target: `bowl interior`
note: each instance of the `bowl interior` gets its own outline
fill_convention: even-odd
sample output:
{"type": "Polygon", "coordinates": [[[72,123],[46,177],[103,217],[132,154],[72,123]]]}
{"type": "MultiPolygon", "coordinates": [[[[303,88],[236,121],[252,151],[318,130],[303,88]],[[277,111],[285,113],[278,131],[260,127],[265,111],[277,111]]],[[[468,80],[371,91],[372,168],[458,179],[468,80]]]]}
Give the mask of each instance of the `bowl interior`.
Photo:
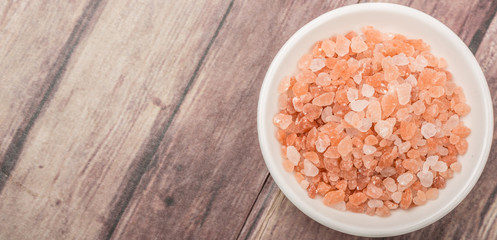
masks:
{"type": "Polygon", "coordinates": [[[373,3],[374,4],[359,4],[341,8],[322,15],[305,26],[292,36],[277,54],[268,71],[261,90],[258,111],[258,128],[260,145],[269,171],[284,194],[302,211],[315,220],[328,227],[351,234],[365,236],[388,236],[397,235],[413,231],[432,223],[442,217],[460,203],[477,181],[486,162],[491,145],[493,129],[493,111],[488,87],[484,76],[475,58],[463,42],[450,29],[430,16],[416,10],[398,5],[373,3]],[[374,217],[348,212],[343,212],[324,206],[320,198],[310,199],[302,188],[297,183],[292,174],[285,172],[281,164],[280,146],[274,136],[276,129],[272,123],[272,118],[277,112],[277,86],[284,76],[293,75],[297,72],[296,63],[302,55],[310,50],[315,42],[337,34],[343,34],[351,30],[360,32],[361,27],[371,25],[383,32],[399,33],[414,39],[421,38],[431,46],[431,52],[438,57],[444,57],[448,63],[448,69],[453,75],[453,80],[464,89],[468,103],[472,108],[470,114],[462,119],[472,132],[468,138],[469,146],[468,152],[459,158],[463,166],[462,172],[456,174],[448,181],[445,189],[440,191],[439,198],[424,205],[407,211],[401,210],[392,211],[392,215],[386,218],[374,217]]]}

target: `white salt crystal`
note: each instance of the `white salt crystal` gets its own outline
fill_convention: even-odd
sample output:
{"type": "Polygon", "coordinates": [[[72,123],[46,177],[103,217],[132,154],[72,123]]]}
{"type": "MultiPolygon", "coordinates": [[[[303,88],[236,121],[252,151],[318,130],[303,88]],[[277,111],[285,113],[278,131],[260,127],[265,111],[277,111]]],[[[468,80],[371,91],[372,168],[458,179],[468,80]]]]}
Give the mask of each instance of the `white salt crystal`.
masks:
{"type": "Polygon", "coordinates": [[[356,75],[353,77],[353,79],[356,84],[360,84],[362,80],[362,75],[360,74],[356,75]]]}
{"type": "Polygon", "coordinates": [[[423,164],[423,172],[427,172],[429,169],[431,167],[435,165],[439,158],[439,157],[435,155],[436,156],[431,156],[427,157],[424,163],[423,164]]]}
{"type": "Polygon", "coordinates": [[[395,192],[391,194],[391,196],[392,200],[396,203],[400,203],[402,197],[402,193],[400,192],[395,192]]]}
{"type": "Polygon", "coordinates": [[[347,91],[347,97],[349,101],[349,102],[353,102],[353,101],[357,100],[358,96],[358,90],[354,88],[349,88],[347,91]]]}
{"type": "Polygon", "coordinates": [[[397,91],[398,98],[399,104],[404,105],[408,103],[411,97],[411,92],[412,86],[408,83],[403,83],[398,86],[397,91]]]}
{"type": "Polygon", "coordinates": [[[319,172],[319,169],[310,162],[309,160],[305,159],[304,160],[304,165],[303,174],[307,176],[312,177],[316,176],[319,172]]]}
{"type": "Polygon", "coordinates": [[[376,199],[372,199],[368,201],[368,206],[371,208],[378,208],[383,206],[383,201],[381,200],[376,199]]]}
{"type": "Polygon", "coordinates": [[[373,96],[375,89],[371,86],[367,84],[363,84],[362,87],[362,88],[361,92],[364,97],[369,97],[373,96]]]}
{"type": "Polygon", "coordinates": [[[433,124],[428,122],[424,122],[422,125],[421,130],[421,134],[427,139],[431,138],[432,137],[437,133],[436,128],[437,127],[433,124]]]}
{"type": "Polygon", "coordinates": [[[381,120],[377,122],[374,128],[375,132],[378,133],[379,136],[383,138],[388,138],[392,133],[393,129],[393,125],[388,121],[384,120],[381,120]]]}
{"type": "Polygon", "coordinates": [[[407,83],[411,84],[412,88],[413,87],[417,85],[417,80],[413,75],[409,75],[405,80],[407,83]]]}
{"type": "Polygon", "coordinates": [[[300,159],[300,154],[297,149],[293,146],[288,146],[287,149],[287,157],[289,161],[296,165],[299,163],[300,159]]]}
{"type": "Polygon", "coordinates": [[[397,181],[400,185],[405,186],[406,186],[413,180],[414,176],[412,173],[407,172],[402,174],[397,178],[397,181]]]}
{"type": "Polygon", "coordinates": [[[450,131],[454,129],[454,128],[458,126],[459,122],[459,116],[455,114],[450,117],[449,118],[444,125],[443,128],[448,130],[450,131]]]}
{"type": "Polygon", "coordinates": [[[376,147],[370,145],[364,144],[363,146],[363,150],[364,154],[369,155],[370,155],[377,151],[376,147]]]}
{"type": "Polygon", "coordinates": [[[372,126],[372,122],[371,120],[367,118],[363,118],[362,120],[361,118],[361,124],[359,128],[357,129],[362,132],[367,132],[372,126]]]}
{"type": "Polygon", "coordinates": [[[325,65],[325,59],[323,58],[315,58],[317,59],[313,59],[309,67],[311,71],[315,72],[321,70],[325,65]]]}
{"type": "Polygon", "coordinates": [[[400,66],[404,66],[408,64],[409,64],[409,60],[405,54],[403,53],[401,53],[392,57],[392,61],[395,65],[400,66]]]}
{"type": "Polygon", "coordinates": [[[425,171],[421,171],[417,173],[417,175],[419,179],[422,186],[426,187],[430,187],[432,185],[433,181],[433,173],[431,171],[423,172],[425,171]]]}
{"type": "Polygon", "coordinates": [[[349,106],[354,111],[359,112],[363,110],[368,106],[369,102],[370,101],[364,100],[355,100],[357,101],[352,101],[349,106]]]}

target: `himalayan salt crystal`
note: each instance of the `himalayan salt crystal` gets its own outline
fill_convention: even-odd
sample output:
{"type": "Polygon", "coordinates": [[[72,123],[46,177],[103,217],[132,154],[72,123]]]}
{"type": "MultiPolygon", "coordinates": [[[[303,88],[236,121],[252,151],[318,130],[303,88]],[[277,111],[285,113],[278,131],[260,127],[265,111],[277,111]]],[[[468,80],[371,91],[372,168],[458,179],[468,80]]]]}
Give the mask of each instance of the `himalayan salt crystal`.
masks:
{"type": "Polygon", "coordinates": [[[377,148],[376,150],[376,147],[370,145],[364,144],[363,147],[363,153],[367,155],[370,155],[376,152],[377,148]]]}
{"type": "Polygon", "coordinates": [[[358,74],[354,76],[353,75],[353,80],[356,84],[360,84],[362,81],[362,75],[358,74]]]}
{"type": "Polygon", "coordinates": [[[288,95],[286,92],[281,94],[280,95],[278,99],[278,108],[281,110],[287,109],[288,105],[288,95]]]}
{"type": "Polygon", "coordinates": [[[412,190],[409,188],[402,193],[402,196],[399,207],[400,206],[403,209],[408,209],[411,204],[412,200],[412,190]]]}
{"type": "Polygon", "coordinates": [[[347,91],[347,98],[349,102],[352,102],[358,99],[358,90],[354,88],[349,88],[347,91]]]}
{"type": "Polygon", "coordinates": [[[289,76],[285,76],[280,82],[279,86],[278,87],[278,91],[280,94],[285,92],[289,89],[290,85],[290,78],[289,76]]]}
{"type": "Polygon", "coordinates": [[[333,113],[332,111],[332,107],[328,106],[323,109],[321,114],[321,118],[325,123],[333,121],[332,120],[333,113]]]}
{"type": "Polygon", "coordinates": [[[384,201],[384,205],[390,209],[391,210],[396,209],[398,208],[398,204],[395,203],[391,201],[384,201]]]}
{"type": "Polygon", "coordinates": [[[412,104],[413,109],[413,113],[416,115],[420,115],[424,113],[426,109],[426,107],[422,100],[420,100],[416,101],[416,102],[412,104]]]}
{"type": "Polygon", "coordinates": [[[306,180],[302,180],[300,183],[300,185],[303,189],[307,189],[309,187],[310,183],[306,180]]]}
{"type": "Polygon", "coordinates": [[[297,82],[293,85],[292,90],[295,95],[295,96],[299,97],[303,95],[308,92],[308,84],[301,82],[297,82]]]}
{"type": "Polygon", "coordinates": [[[299,163],[300,159],[300,154],[297,149],[293,146],[288,146],[287,149],[287,156],[288,160],[292,162],[295,166],[296,165],[299,163]]]}
{"type": "Polygon", "coordinates": [[[312,151],[310,152],[306,152],[302,154],[302,158],[303,157],[311,162],[316,165],[317,164],[319,164],[319,157],[317,153],[312,151]]]}
{"type": "Polygon", "coordinates": [[[370,207],[366,205],[366,209],[365,213],[370,216],[374,216],[376,211],[376,209],[374,208],[370,208],[370,207]]]}
{"type": "Polygon", "coordinates": [[[415,173],[419,171],[421,169],[421,165],[417,160],[413,159],[407,159],[402,162],[402,166],[407,170],[415,173]]]}
{"type": "Polygon", "coordinates": [[[319,194],[323,196],[327,195],[325,194],[332,190],[332,187],[330,185],[323,182],[319,182],[318,185],[317,190],[318,194],[319,194]]]}
{"type": "Polygon", "coordinates": [[[310,65],[309,68],[312,72],[316,72],[320,70],[324,67],[325,67],[325,59],[323,58],[316,58],[312,60],[310,65]]]}
{"type": "Polygon", "coordinates": [[[293,97],[295,98],[292,98],[292,103],[295,110],[295,111],[300,112],[304,111],[303,110],[304,104],[301,99],[302,98],[297,97],[293,97]]]}
{"type": "Polygon", "coordinates": [[[382,188],[378,187],[371,183],[370,182],[367,186],[366,190],[366,194],[370,197],[375,199],[379,198],[383,195],[383,191],[382,188]]]}
{"type": "Polygon", "coordinates": [[[402,198],[402,192],[395,192],[391,194],[391,199],[396,203],[400,203],[400,202],[402,198]]]}
{"type": "Polygon", "coordinates": [[[411,143],[408,141],[401,143],[398,147],[399,154],[400,153],[402,154],[408,152],[411,147],[411,143]]]}
{"type": "Polygon", "coordinates": [[[408,64],[409,64],[409,60],[405,54],[405,53],[402,52],[392,57],[392,63],[398,66],[404,66],[408,64]]]}
{"type": "Polygon", "coordinates": [[[416,205],[423,205],[425,204],[427,199],[425,194],[426,193],[420,190],[419,189],[416,193],[416,197],[413,198],[413,203],[416,205]]]}
{"type": "Polygon", "coordinates": [[[352,144],[352,139],[349,137],[351,136],[346,136],[340,141],[337,147],[337,149],[340,155],[343,157],[347,155],[351,152],[353,147],[352,144]]]}
{"type": "Polygon", "coordinates": [[[387,138],[391,135],[393,130],[393,126],[391,123],[391,122],[385,120],[381,120],[377,122],[374,128],[375,132],[381,137],[383,138],[387,138]]]}
{"type": "Polygon", "coordinates": [[[407,107],[403,107],[405,108],[402,108],[398,110],[397,109],[396,117],[398,120],[399,121],[407,121],[411,116],[409,112],[409,109],[407,107]]]}
{"type": "Polygon", "coordinates": [[[336,38],[336,43],[335,52],[336,52],[338,56],[344,56],[349,53],[349,49],[351,42],[351,41],[344,36],[342,35],[338,35],[336,38]]]}
{"type": "Polygon", "coordinates": [[[294,164],[288,160],[286,159],[284,159],[283,162],[283,166],[285,170],[285,171],[289,172],[293,172],[294,170],[294,164]]]}
{"type": "Polygon", "coordinates": [[[460,137],[459,136],[454,134],[450,134],[449,141],[449,143],[454,145],[458,143],[460,141],[460,137]]]}
{"type": "Polygon", "coordinates": [[[439,194],[438,192],[439,192],[437,188],[429,188],[425,193],[426,199],[429,200],[433,200],[437,199],[439,194]]]}
{"type": "Polygon", "coordinates": [[[442,156],[447,156],[449,152],[450,151],[446,148],[441,146],[438,146],[438,153],[442,156]]]}
{"type": "Polygon", "coordinates": [[[408,83],[403,83],[398,86],[397,91],[398,101],[400,105],[404,105],[408,103],[410,101],[411,95],[411,85],[408,83]]]}
{"type": "Polygon", "coordinates": [[[352,52],[356,53],[360,53],[365,51],[369,48],[368,47],[364,41],[360,38],[358,37],[354,37],[351,39],[351,43],[350,45],[352,52]]]}
{"type": "Polygon", "coordinates": [[[347,202],[346,205],[346,209],[349,211],[357,213],[364,213],[366,209],[366,205],[364,204],[359,205],[359,206],[353,204],[349,202],[347,202]]]}
{"type": "Polygon", "coordinates": [[[359,126],[361,120],[358,114],[352,111],[351,111],[346,114],[345,114],[344,118],[345,122],[346,122],[355,127],[355,126],[359,126]]]}
{"type": "Polygon", "coordinates": [[[413,87],[417,86],[417,80],[413,75],[409,75],[405,80],[405,82],[409,83],[413,87]]]}
{"type": "Polygon", "coordinates": [[[335,52],[336,45],[335,42],[328,39],[326,40],[324,40],[321,45],[321,48],[324,52],[326,56],[331,58],[332,57],[334,56],[335,52]]]}
{"type": "Polygon", "coordinates": [[[316,84],[320,86],[327,86],[331,84],[331,78],[329,74],[324,72],[322,72],[318,74],[316,80],[316,84]]]}
{"type": "Polygon", "coordinates": [[[309,104],[305,104],[303,108],[303,112],[307,119],[309,119],[309,121],[313,121],[318,118],[320,117],[322,109],[321,107],[311,104],[307,103],[309,104]]]}
{"type": "Polygon", "coordinates": [[[323,153],[331,143],[330,138],[325,134],[320,134],[316,142],[315,143],[316,150],[321,153],[323,153]]]}
{"type": "Polygon", "coordinates": [[[385,118],[391,115],[394,111],[398,103],[397,96],[393,94],[386,94],[388,95],[384,95],[381,99],[381,107],[383,114],[383,115],[385,118]]]}
{"type": "Polygon", "coordinates": [[[397,169],[396,171],[394,167],[385,167],[387,168],[382,168],[384,169],[380,171],[381,176],[385,177],[389,177],[394,175],[397,174],[397,169]]]}
{"type": "Polygon", "coordinates": [[[449,131],[453,130],[455,128],[459,125],[459,116],[455,114],[450,117],[449,118],[444,125],[443,128],[449,131]]]}
{"type": "Polygon", "coordinates": [[[433,170],[439,172],[443,172],[447,171],[448,168],[446,163],[442,161],[438,161],[430,168],[433,170]]]}
{"type": "Polygon", "coordinates": [[[304,69],[308,69],[310,65],[313,58],[311,54],[304,54],[300,59],[297,65],[299,69],[304,70],[304,69]]]}
{"type": "Polygon", "coordinates": [[[297,82],[306,83],[314,83],[317,77],[315,73],[309,70],[303,70],[303,71],[296,75],[295,78],[297,82]]]}
{"type": "Polygon", "coordinates": [[[363,84],[362,87],[361,94],[365,97],[372,97],[375,91],[375,89],[371,86],[367,84],[363,84]]]}
{"type": "Polygon", "coordinates": [[[445,188],[445,184],[446,184],[445,178],[444,178],[441,176],[437,176],[436,178],[435,176],[433,183],[433,187],[440,189],[441,189],[445,188]]]}
{"type": "Polygon", "coordinates": [[[397,182],[402,186],[406,186],[413,180],[414,176],[412,173],[407,172],[402,174],[398,177],[397,178],[397,182]]]}
{"type": "Polygon", "coordinates": [[[455,88],[458,86],[453,82],[449,81],[447,82],[446,82],[444,86],[446,95],[448,96],[452,96],[452,93],[453,95],[455,88]]]}
{"type": "Polygon", "coordinates": [[[368,135],[364,140],[364,144],[371,145],[371,146],[374,145],[378,144],[378,139],[373,135],[368,135]]]}
{"type": "Polygon", "coordinates": [[[273,119],[273,123],[277,126],[282,129],[287,129],[290,124],[292,123],[292,117],[291,115],[287,115],[282,113],[278,113],[273,119]]]}
{"type": "Polygon", "coordinates": [[[467,115],[470,111],[470,106],[463,102],[456,104],[453,109],[458,115],[463,116],[467,115]]]}
{"type": "Polygon", "coordinates": [[[381,120],[382,110],[379,102],[375,100],[373,100],[369,102],[368,108],[366,112],[366,118],[370,119],[373,122],[377,122],[381,120]]]}
{"type": "Polygon", "coordinates": [[[437,155],[433,155],[435,156],[431,156],[427,157],[423,165],[423,172],[427,172],[430,168],[436,164],[439,158],[437,155]]]}
{"type": "Polygon", "coordinates": [[[389,82],[397,79],[400,75],[398,68],[393,62],[391,57],[387,57],[382,60],[381,64],[384,71],[384,77],[385,81],[389,82]]]}
{"type": "Polygon", "coordinates": [[[333,92],[329,92],[322,94],[318,96],[312,100],[312,104],[313,104],[317,106],[327,106],[332,104],[335,96],[335,93],[333,92]]]}
{"type": "Polygon", "coordinates": [[[350,105],[351,110],[358,112],[362,111],[363,110],[368,106],[369,102],[370,101],[364,100],[354,100],[356,101],[351,101],[350,105]]]}
{"type": "Polygon", "coordinates": [[[383,206],[384,204],[382,200],[372,199],[367,202],[369,203],[367,203],[370,208],[378,208],[383,206]]]}
{"type": "Polygon", "coordinates": [[[424,138],[428,139],[432,137],[437,133],[436,126],[433,124],[428,122],[424,122],[421,127],[421,134],[422,134],[424,138]]]}
{"type": "Polygon", "coordinates": [[[319,173],[319,169],[308,160],[306,159],[304,159],[304,165],[303,174],[309,177],[313,177],[317,175],[319,173]]]}
{"type": "Polygon", "coordinates": [[[440,86],[434,86],[428,89],[429,93],[429,94],[431,98],[439,98],[444,95],[445,91],[444,87],[440,86]]]}
{"type": "Polygon", "coordinates": [[[383,185],[385,186],[386,190],[390,191],[388,192],[393,192],[397,191],[397,183],[396,185],[395,180],[390,177],[388,177],[383,180],[383,185]]]}
{"type": "Polygon", "coordinates": [[[362,192],[357,192],[355,193],[350,195],[349,197],[349,201],[350,203],[355,205],[359,205],[367,201],[368,199],[368,197],[362,192]]]}
{"type": "Polygon", "coordinates": [[[451,164],[450,167],[454,172],[460,172],[462,168],[462,166],[460,162],[455,162],[451,164]]]}
{"type": "Polygon", "coordinates": [[[360,127],[356,128],[361,132],[367,132],[372,126],[372,122],[371,120],[367,118],[362,118],[364,119],[361,119],[360,127]]]}
{"type": "Polygon", "coordinates": [[[430,171],[421,171],[417,173],[417,175],[419,179],[422,186],[426,187],[430,187],[433,183],[433,173],[430,171]]]}
{"type": "Polygon", "coordinates": [[[416,66],[416,70],[420,72],[428,65],[428,62],[424,56],[420,55],[417,55],[414,64],[416,66]]]}
{"type": "Polygon", "coordinates": [[[452,130],[452,133],[458,135],[463,138],[469,136],[469,135],[471,132],[471,130],[465,126],[461,124],[457,126],[457,127],[452,130]]]}

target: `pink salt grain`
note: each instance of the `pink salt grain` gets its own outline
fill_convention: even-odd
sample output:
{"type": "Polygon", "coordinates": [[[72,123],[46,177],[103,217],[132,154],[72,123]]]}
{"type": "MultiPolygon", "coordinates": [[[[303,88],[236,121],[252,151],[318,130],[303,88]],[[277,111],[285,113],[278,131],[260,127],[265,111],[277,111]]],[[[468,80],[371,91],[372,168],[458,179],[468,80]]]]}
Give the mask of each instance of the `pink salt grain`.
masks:
{"type": "Polygon", "coordinates": [[[397,191],[397,183],[396,185],[395,180],[390,177],[388,177],[383,180],[383,184],[388,191],[393,192],[397,191]]]}
{"type": "Polygon", "coordinates": [[[325,59],[323,58],[317,58],[312,60],[310,65],[309,68],[312,72],[315,72],[321,70],[324,66],[325,68],[325,59]]]}
{"type": "Polygon", "coordinates": [[[352,52],[356,53],[360,53],[365,51],[369,48],[368,47],[364,41],[358,37],[353,37],[351,40],[351,48],[352,52]]]}
{"type": "Polygon", "coordinates": [[[303,174],[309,177],[313,177],[317,175],[319,173],[319,169],[313,164],[308,160],[306,159],[304,159],[304,167],[303,174]]]}
{"type": "Polygon", "coordinates": [[[460,172],[462,168],[461,163],[459,162],[455,162],[451,164],[450,167],[454,172],[460,172]]]}
{"type": "Polygon", "coordinates": [[[408,83],[402,83],[404,84],[400,84],[397,88],[398,101],[400,105],[404,105],[408,103],[410,101],[411,95],[411,85],[408,83]]]}
{"type": "Polygon", "coordinates": [[[349,154],[352,150],[352,139],[348,136],[344,137],[339,143],[337,147],[337,149],[340,155],[343,157],[349,154]]]}
{"type": "Polygon", "coordinates": [[[431,137],[435,136],[436,132],[437,132],[436,127],[434,124],[427,122],[426,122],[422,124],[421,129],[421,134],[427,139],[431,138],[431,137]]]}
{"type": "Polygon", "coordinates": [[[320,86],[327,86],[331,84],[331,78],[328,73],[322,72],[318,74],[316,80],[316,84],[320,86]]]}
{"type": "Polygon", "coordinates": [[[434,200],[438,198],[439,192],[440,191],[436,188],[432,188],[428,189],[425,193],[426,197],[426,199],[430,200],[434,200]]]}
{"type": "Polygon", "coordinates": [[[329,92],[322,94],[312,100],[312,104],[316,105],[317,106],[326,106],[331,105],[334,99],[335,95],[336,94],[332,92],[329,92]]]}
{"type": "Polygon", "coordinates": [[[349,49],[351,42],[351,41],[342,35],[338,35],[336,39],[336,45],[335,52],[336,52],[338,56],[343,56],[349,53],[349,49]]]}
{"type": "Polygon", "coordinates": [[[354,100],[356,101],[352,101],[349,106],[350,106],[351,110],[358,112],[362,111],[363,110],[368,106],[369,102],[370,101],[364,100],[354,100]]]}
{"type": "Polygon", "coordinates": [[[300,154],[297,149],[293,146],[288,146],[287,149],[287,157],[289,161],[296,165],[299,163],[300,159],[300,154]]]}

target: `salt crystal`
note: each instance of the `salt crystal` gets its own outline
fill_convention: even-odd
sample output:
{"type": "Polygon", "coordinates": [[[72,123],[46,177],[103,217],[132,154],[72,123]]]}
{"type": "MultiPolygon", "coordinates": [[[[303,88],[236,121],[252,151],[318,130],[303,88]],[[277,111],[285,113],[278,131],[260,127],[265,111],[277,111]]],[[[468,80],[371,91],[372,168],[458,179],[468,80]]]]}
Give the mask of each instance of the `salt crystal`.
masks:
{"type": "Polygon", "coordinates": [[[322,73],[319,73],[316,79],[316,84],[320,86],[327,86],[331,84],[331,78],[329,74],[324,72],[320,72],[322,73]]]}
{"type": "Polygon", "coordinates": [[[433,200],[438,198],[438,189],[436,188],[431,188],[427,190],[425,194],[426,194],[426,198],[429,200],[433,200]]]}
{"type": "Polygon", "coordinates": [[[372,183],[367,184],[366,195],[370,196],[371,198],[375,198],[375,199],[379,198],[383,195],[383,191],[382,188],[378,187],[372,183]]]}
{"type": "Polygon", "coordinates": [[[433,173],[430,171],[421,171],[417,173],[417,175],[419,179],[422,186],[426,187],[430,187],[433,183],[433,173]]]}
{"type": "Polygon", "coordinates": [[[391,196],[392,200],[396,203],[399,203],[401,200],[402,196],[402,192],[395,192],[391,194],[391,196]]]}
{"type": "Polygon", "coordinates": [[[300,185],[303,189],[307,189],[308,188],[310,183],[306,180],[302,180],[300,183],[300,185]]]}
{"type": "Polygon", "coordinates": [[[439,158],[439,157],[435,155],[436,156],[431,156],[427,157],[424,163],[423,164],[423,172],[427,172],[429,169],[431,167],[435,165],[439,158]]]}
{"type": "Polygon", "coordinates": [[[316,58],[312,60],[310,67],[309,67],[311,71],[315,72],[321,70],[325,65],[325,59],[323,58],[316,58]]]}
{"type": "Polygon", "coordinates": [[[461,163],[459,162],[455,162],[451,164],[450,167],[454,172],[460,172],[462,169],[461,163]]]}
{"type": "Polygon", "coordinates": [[[399,54],[392,57],[392,61],[395,65],[400,66],[404,66],[408,64],[409,64],[409,60],[405,54],[403,52],[399,54]]]}
{"type": "Polygon", "coordinates": [[[350,104],[350,108],[354,111],[359,112],[363,110],[368,106],[369,102],[370,101],[364,100],[355,100],[357,101],[352,101],[350,104]]]}
{"type": "Polygon", "coordinates": [[[353,37],[351,40],[351,45],[350,45],[352,52],[356,53],[360,53],[367,50],[368,48],[368,47],[364,41],[361,38],[357,37],[353,37]]]}
{"type": "Polygon", "coordinates": [[[363,146],[363,150],[364,154],[369,155],[370,155],[377,151],[376,147],[370,145],[364,144],[363,146]]]}
{"type": "Polygon", "coordinates": [[[415,115],[420,115],[425,112],[426,108],[426,107],[422,100],[420,100],[416,101],[416,102],[412,104],[413,107],[413,111],[415,115]]]}
{"type": "Polygon", "coordinates": [[[372,122],[377,122],[381,120],[381,114],[382,114],[380,102],[376,100],[372,100],[369,104],[366,113],[366,117],[370,119],[371,119],[372,122]]]}
{"type": "Polygon", "coordinates": [[[395,192],[397,189],[397,183],[396,185],[395,180],[389,177],[388,177],[383,180],[383,183],[386,189],[391,192],[395,192]]]}
{"type": "Polygon", "coordinates": [[[321,119],[325,122],[331,122],[332,120],[333,114],[332,109],[333,108],[329,106],[324,108],[321,114],[321,119]]]}
{"type": "Polygon", "coordinates": [[[444,129],[448,129],[446,130],[450,131],[452,130],[459,125],[459,116],[456,114],[455,114],[450,117],[449,118],[444,125],[444,129]]]}
{"type": "Polygon", "coordinates": [[[391,125],[391,123],[385,120],[381,120],[377,122],[374,128],[375,132],[378,133],[379,136],[383,138],[388,138],[392,133],[393,129],[393,125],[391,125]]]}
{"type": "Polygon", "coordinates": [[[421,130],[421,134],[427,139],[431,138],[432,137],[437,133],[436,126],[433,124],[428,122],[424,122],[422,125],[421,130]]]}
{"type": "Polygon", "coordinates": [[[400,185],[405,186],[406,186],[413,180],[414,176],[412,173],[406,172],[408,173],[404,173],[400,175],[397,179],[397,181],[400,185]]]}
{"type": "Polygon", "coordinates": [[[372,121],[371,120],[367,118],[362,118],[364,119],[361,119],[360,127],[357,128],[358,130],[362,132],[366,132],[370,129],[372,125],[372,121]]]}
{"type": "Polygon", "coordinates": [[[441,161],[437,161],[431,168],[433,170],[439,172],[445,172],[448,168],[446,163],[441,161]]]}
{"type": "Polygon", "coordinates": [[[446,148],[442,146],[438,146],[438,152],[439,152],[441,156],[447,156],[449,152],[450,151],[446,148]]]}
{"type": "Polygon", "coordinates": [[[282,113],[278,113],[273,119],[274,124],[278,126],[279,128],[284,129],[288,128],[288,127],[292,122],[292,117],[291,115],[287,115],[282,113]]]}
{"type": "Polygon", "coordinates": [[[350,136],[346,136],[340,141],[337,147],[337,149],[340,155],[343,157],[347,155],[351,152],[352,148],[352,138],[351,140],[350,136]]]}
{"type": "Polygon", "coordinates": [[[342,35],[338,35],[336,38],[336,47],[335,52],[336,52],[338,56],[343,56],[349,53],[349,49],[351,41],[342,35]]]}
{"type": "Polygon", "coordinates": [[[360,124],[360,119],[357,113],[351,111],[344,115],[344,120],[348,123],[353,126],[356,126],[360,124]]]}
{"type": "Polygon", "coordinates": [[[404,105],[408,103],[411,97],[411,90],[412,86],[408,83],[403,83],[398,86],[397,91],[398,98],[399,104],[404,105]]]}
{"type": "Polygon", "coordinates": [[[361,94],[365,97],[372,97],[375,91],[375,89],[371,86],[367,84],[363,84],[362,87],[361,94]]]}
{"type": "Polygon", "coordinates": [[[402,143],[398,146],[399,152],[400,153],[406,153],[411,147],[411,142],[407,141],[402,143]]]}
{"type": "Polygon", "coordinates": [[[417,86],[417,80],[413,75],[409,75],[405,80],[407,83],[411,84],[412,88],[413,87],[417,86]]]}
{"type": "MultiPolygon", "coordinates": [[[[389,167],[382,169],[380,172],[380,174],[384,177],[389,177],[395,175],[397,173],[395,168],[391,167],[389,167]]],[[[379,153],[381,154],[381,152],[376,152],[379,153]]]]}
{"type": "Polygon", "coordinates": [[[300,154],[297,149],[293,146],[288,146],[287,149],[287,156],[288,160],[292,162],[295,166],[296,165],[299,163],[300,159],[300,154]]]}
{"type": "Polygon", "coordinates": [[[382,200],[374,199],[372,199],[368,201],[368,206],[371,208],[378,208],[383,206],[384,204],[382,200]]]}
{"type": "Polygon", "coordinates": [[[315,143],[316,150],[321,153],[323,153],[327,148],[330,144],[330,138],[326,135],[323,134],[322,136],[320,133],[320,135],[315,143]]]}
{"type": "Polygon", "coordinates": [[[286,92],[290,86],[290,77],[286,76],[281,80],[281,81],[278,88],[278,92],[281,93],[286,92]]]}
{"type": "Polygon", "coordinates": [[[349,102],[353,102],[353,101],[357,100],[358,96],[358,90],[354,88],[349,88],[347,91],[347,100],[348,98],[349,102]]]}
{"type": "Polygon", "coordinates": [[[425,57],[421,56],[423,55],[418,55],[415,60],[415,62],[416,70],[421,72],[428,64],[428,62],[425,57]]]}
{"type": "Polygon", "coordinates": [[[354,76],[353,79],[356,84],[360,84],[362,80],[362,75],[358,74],[354,76]]]}
{"type": "Polygon", "coordinates": [[[304,165],[303,174],[309,177],[313,177],[317,175],[319,173],[319,169],[310,162],[309,160],[305,159],[304,160],[304,165]]]}

